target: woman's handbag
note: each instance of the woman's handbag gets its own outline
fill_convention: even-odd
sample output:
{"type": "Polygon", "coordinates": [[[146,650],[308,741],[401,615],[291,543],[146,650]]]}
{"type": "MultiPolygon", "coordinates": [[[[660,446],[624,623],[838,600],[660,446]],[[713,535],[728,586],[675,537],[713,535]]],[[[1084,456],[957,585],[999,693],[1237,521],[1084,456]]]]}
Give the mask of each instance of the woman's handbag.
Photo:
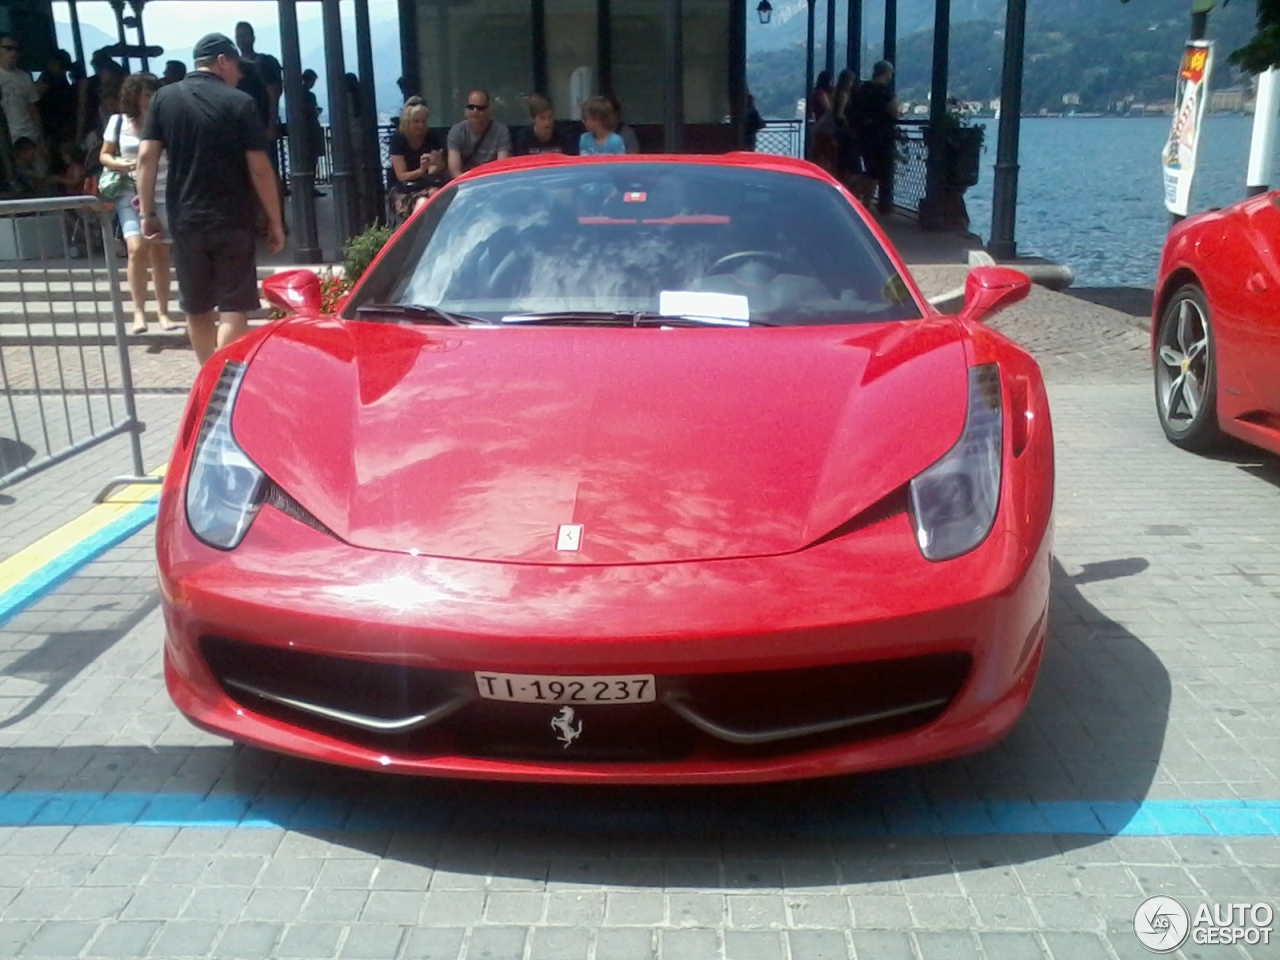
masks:
{"type": "Polygon", "coordinates": [[[132,179],[125,173],[111,169],[104,169],[99,176],[97,187],[99,196],[107,200],[114,200],[126,194],[132,186],[132,179]]]}
{"type": "MultiPolygon", "coordinates": [[[[132,176],[125,172],[104,168],[99,175],[97,183],[97,191],[99,196],[104,199],[113,201],[126,194],[135,187],[132,176]]],[[[117,121],[116,128],[116,143],[118,143],[123,122],[123,115],[118,114],[113,118],[117,121]]]]}

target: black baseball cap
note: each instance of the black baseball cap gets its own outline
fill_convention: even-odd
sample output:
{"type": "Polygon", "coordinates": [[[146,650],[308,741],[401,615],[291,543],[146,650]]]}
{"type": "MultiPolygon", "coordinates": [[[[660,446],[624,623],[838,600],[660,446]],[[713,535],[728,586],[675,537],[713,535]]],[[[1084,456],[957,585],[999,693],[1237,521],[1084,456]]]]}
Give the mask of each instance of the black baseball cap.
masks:
{"type": "Polygon", "coordinates": [[[207,58],[214,58],[220,55],[224,55],[232,59],[239,60],[240,56],[239,51],[231,39],[221,33],[212,33],[203,37],[195,44],[192,55],[194,60],[199,60],[207,58]]]}

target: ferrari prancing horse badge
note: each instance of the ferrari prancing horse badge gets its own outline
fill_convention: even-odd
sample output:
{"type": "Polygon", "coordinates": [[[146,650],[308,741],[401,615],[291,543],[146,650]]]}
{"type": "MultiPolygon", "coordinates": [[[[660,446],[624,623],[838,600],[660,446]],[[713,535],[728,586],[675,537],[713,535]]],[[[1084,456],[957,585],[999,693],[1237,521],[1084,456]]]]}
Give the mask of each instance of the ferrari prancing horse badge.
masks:
{"type": "Polygon", "coordinates": [[[564,706],[556,716],[552,718],[550,726],[557,732],[557,740],[561,741],[566,749],[581,735],[583,726],[582,720],[578,720],[576,726],[574,725],[575,713],[572,707],[564,706]]]}

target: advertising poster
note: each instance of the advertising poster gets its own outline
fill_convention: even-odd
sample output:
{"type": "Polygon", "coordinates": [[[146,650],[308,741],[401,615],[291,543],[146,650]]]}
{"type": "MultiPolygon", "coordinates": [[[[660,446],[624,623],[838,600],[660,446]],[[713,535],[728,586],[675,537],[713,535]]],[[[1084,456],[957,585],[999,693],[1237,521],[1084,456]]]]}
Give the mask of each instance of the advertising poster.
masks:
{"type": "Polygon", "coordinates": [[[1184,216],[1188,215],[1191,189],[1201,129],[1208,99],[1208,84],[1212,63],[1212,43],[1208,41],[1190,41],[1185,48],[1178,77],[1174,101],[1175,109],[1171,133],[1162,154],[1166,208],[1172,214],[1184,216]]]}

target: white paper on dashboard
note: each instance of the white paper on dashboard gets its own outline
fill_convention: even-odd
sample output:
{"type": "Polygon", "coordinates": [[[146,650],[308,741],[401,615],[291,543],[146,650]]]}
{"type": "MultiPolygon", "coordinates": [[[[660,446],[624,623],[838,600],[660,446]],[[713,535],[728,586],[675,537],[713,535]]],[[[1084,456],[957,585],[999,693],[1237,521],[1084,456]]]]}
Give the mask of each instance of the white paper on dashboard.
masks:
{"type": "Polygon", "coordinates": [[[713,292],[678,291],[661,291],[658,312],[665,316],[681,316],[714,318],[745,321],[750,320],[750,310],[748,297],[742,295],[713,292]]]}

